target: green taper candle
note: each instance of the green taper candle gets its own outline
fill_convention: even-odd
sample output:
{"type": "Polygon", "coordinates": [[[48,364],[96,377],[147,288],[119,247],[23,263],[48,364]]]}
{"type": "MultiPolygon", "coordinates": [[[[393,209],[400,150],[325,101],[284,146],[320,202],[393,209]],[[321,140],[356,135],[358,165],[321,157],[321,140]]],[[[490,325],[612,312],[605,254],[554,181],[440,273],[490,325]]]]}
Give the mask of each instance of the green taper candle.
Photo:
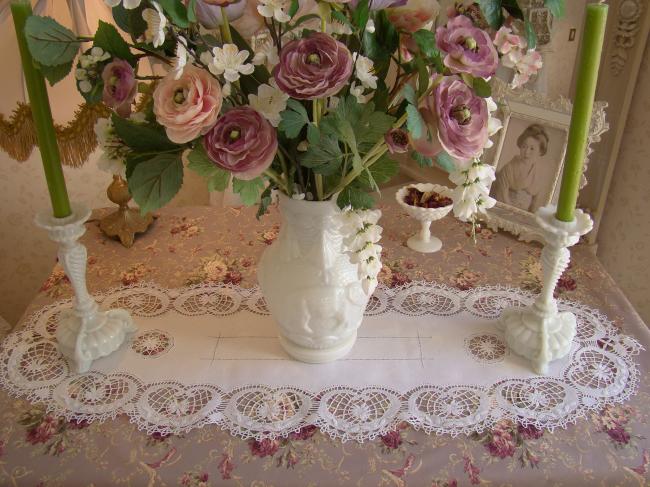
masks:
{"type": "Polygon", "coordinates": [[[41,72],[37,69],[28,48],[25,33],[25,24],[28,17],[32,15],[32,9],[29,0],[12,0],[11,8],[27,89],[39,147],[53,210],[53,215],[59,219],[71,215],[71,210],[64,178],[48,96],[44,78],[41,72]]]}
{"type": "Polygon", "coordinates": [[[561,185],[556,214],[556,219],[567,222],[573,221],[586,152],[587,142],[596,88],[606,24],[608,8],[607,4],[587,4],[581,52],[580,56],[575,95],[561,185]]]}

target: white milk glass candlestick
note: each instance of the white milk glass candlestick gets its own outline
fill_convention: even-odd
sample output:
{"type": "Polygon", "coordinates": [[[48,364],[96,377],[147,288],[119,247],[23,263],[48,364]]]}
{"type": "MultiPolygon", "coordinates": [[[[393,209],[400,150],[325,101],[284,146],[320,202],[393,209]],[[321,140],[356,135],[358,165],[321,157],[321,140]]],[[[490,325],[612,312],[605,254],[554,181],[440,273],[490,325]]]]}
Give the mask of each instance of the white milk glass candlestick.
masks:
{"type": "Polygon", "coordinates": [[[536,219],[544,234],[545,245],[541,255],[543,271],[542,291],[533,304],[527,307],[514,307],[503,310],[500,320],[500,326],[504,328],[507,344],[513,352],[530,360],[536,373],[547,374],[550,362],[564,357],[569,353],[572,341],[576,333],[576,319],[574,314],[569,312],[559,312],[554,294],[556,284],[571,260],[568,247],[575,245],[581,236],[589,232],[594,227],[590,216],[580,210],[576,210],[574,220],[570,222],[559,221],[555,218],[556,206],[551,205],[537,209],[536,219]]]}
{"type": "Polygon", "coordinates": [[[75,295],[73,309],[60,313],[56,334],[59,351],[70,360],[76,372],[81,373],[88,371],[93,361],[117,350],[130,334],[138,331],[128,311],[121,309],[101,311],[97,303],[88,292],[86,285],[87,250],[78,240],[85,232],[84,224],[92,212],[83,205],[73,205],[72,214],[64,218],[55,218],[48,212],[38,214],[35,221],[38,226],[47,230],[50,238],[59,244],[58,259],[71,283],[75,295]]]}

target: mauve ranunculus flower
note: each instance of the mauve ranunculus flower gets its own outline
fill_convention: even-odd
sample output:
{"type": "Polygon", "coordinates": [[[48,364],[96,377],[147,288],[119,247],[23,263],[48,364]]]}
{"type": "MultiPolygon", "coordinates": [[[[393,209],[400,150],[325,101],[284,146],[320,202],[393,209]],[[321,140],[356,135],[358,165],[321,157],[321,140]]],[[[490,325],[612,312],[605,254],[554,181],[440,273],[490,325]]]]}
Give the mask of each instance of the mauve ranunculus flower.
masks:
{"type": "MultiPolygon", "coordinates": [[[[216,29],[222,24],[221,5],[212,3],[210,0],[196,0],[196,14],[198,22],[204,27],[208,29],[216,29]]],[[[240,18],[243,14],[247,4],[247,0],[235,0],[225,4],[225,9],[228,20],[232,22],[240,18]]]]}
{"type": "MultiPolygon", "coordinates": [[[[371,11],[375,11],[393,7],[398,7],[403,6],[407,4],[407,0],[372,0],[370,4],[369,3],[369,8],[371,11]]],[[[358,0],[348,0],[355,9],[360,1],[358,0]]]]}
{"type": "Polygon", "coordinates": [[[385,135],[385,139],[388,149],[391,154],[404,153],[408,151],[409,145],[409,137],[407,132],[402,129],[397,128],[393,128],[388,131],[385,135]]]}
{"type": "Polygon", "coordinates": [[[205,3],[209,5],[212,5],[221,7],[225,7],[231,4],[236,2],[238,0],[201,0],[205,3]]]}
{"type": "Polygon", "coordinates": [[[233,173],[238,179],[247,180],[253,179],[263,173],[271,164],[276,154],[278,145],[276,131],[266,119],[257,111],[247,106],[242,106],[230,110],[224,114],[204,137],[204,143],[208,156],[216,165],[233,173]]]}
{"type": "Polygon", "coordinates": [[[120,59],[116,59],[106,65],[102,73],[102,77],[104,85],[102,101],[108,106],[114,109],[122,117],[128,117],[131,112],[131,104],[137,93],[137,82],[133,68],[128,62],[120,59]]]}
{"type": "Polygon", "coordinates": [[[420,112],[427,123],[432,137],[430,141],[425,137],[412,141],[414,148],[419,152],[430,157],[440,150],[440,145],[451,155],[460,160],[468,160],[480,155],[488,140],[488,109],[486,100],[476,95],[469,86],[465,84],[459,76],[444,77],[433,93],[426,98],[420,112]],[[435,136],[436,130],[438,135],[437,140],[435,136]]]}
{"type": "Polygon", "coordinates": [[[437,0],[409,0],[402,6],[397,6],[386,10],[389,21],[399,29],[412,33],[423,28],[429,22],[436,18],[440,10],[440,6],[437,0]]]}
{"type": "Polygon", "coordinates": [[[182,75],[178,80],[174,79],[175,74],[173,70],[157,85],[153,95],[154,107],[154,113],[158,122],[165,127],[167,135],[171,141],[180,144],[188,142],[205,133],[214,125],[218,117],[222,104],[222,98],[221,87],[215,78],[207,71],[188,64],[184,69],[182,75]]]}
{"type": "Polygon", "coordinates": [[[347,82],[353,70],[353,62],[351,54],[346,46],[329,35],[324,33],[314,33],[308,37],[289,42],[281,49],[280,60],[273,70],[273,75],[280,89],[292,97],[298,99],[309,99],[322,98],[336,94],[347,82]]]}
{"type": "Polygon", "coordinates": [[[454,72],[462,72],[485,78],[494,75],[498,66],[499,57],[491,39],[487,32],[474,26],[471,20],[462,14],[449,20],[446,26],[439,27],[436,32],[436,42],[439,49],[445,53],[444,64],[454,72]]]}

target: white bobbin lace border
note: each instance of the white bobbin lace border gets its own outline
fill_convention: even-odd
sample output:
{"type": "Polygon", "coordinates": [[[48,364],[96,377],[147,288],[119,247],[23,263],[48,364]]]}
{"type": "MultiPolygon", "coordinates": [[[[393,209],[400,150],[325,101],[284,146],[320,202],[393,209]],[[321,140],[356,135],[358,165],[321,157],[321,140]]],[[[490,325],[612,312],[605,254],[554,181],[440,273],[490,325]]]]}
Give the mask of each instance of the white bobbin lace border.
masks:
{"type": "MultiPolygon", "coordinates": [[[[72,301],[64,299],[30,315],[22,329],[9,335],[0,346],[0,384],[14,396],[45,404],[49,412],[71,420],[102,421],[124,414],[140,429],[150,434],[180,434],[212,423],[245,440],[284,437],[309,425],[315,425],[332,437],[363,442],[395,429],[399,423],[406,422],[429,433],[459,435],[482,431],[503,418],[542,429],[563,427],[608,404],[623,402],[636,392],[639,382],[639,370],[634,358],[643,348],[634,338],[624,335],[598,310],[574,302],[559,300],[559,308],[576,313],[578,328],[570,359],[559,377],[540,377],[502,380],[488,386],[467,384],[442,385],[422,384],[404,392],[380,385],[360,388],[341,385],[315,391],[292,386],[272,387],[262,384],[247,384],[228,391],[211,384],[183,384],[177,381],[157,381],[149,384],[128,373],[106,374],[94,371],[81,375],[71,375],[67,362],[58,352],[54,339],[56,315],[72,301]]],[[[206,315],[228,315],[242,311],[268,316],[264,299],[257,288],[205,284],[170,290],[148,283],[110,290],[96,296],[105,308],[125,307],[135,316],[153,317],[172,310],[187,316],[206,315]]],[[[505,307],[527,305],[534,295],[519,289],[497,286],[461,291],[436,283],[414,282],[397,288],[379,287],[370,301],[366,314],[370,316],[391,313],[413,316],[450,316],[463,312],[494,321],[505,307]]],[[[481,363],[498,363],[508,352],[495,333],[467,337],[465,348],[481,363]]],[[[152,360],[174,347],[174,339],[163,330],[154,329],[137,336],[130,344],[134,352],[152,360]]]]}

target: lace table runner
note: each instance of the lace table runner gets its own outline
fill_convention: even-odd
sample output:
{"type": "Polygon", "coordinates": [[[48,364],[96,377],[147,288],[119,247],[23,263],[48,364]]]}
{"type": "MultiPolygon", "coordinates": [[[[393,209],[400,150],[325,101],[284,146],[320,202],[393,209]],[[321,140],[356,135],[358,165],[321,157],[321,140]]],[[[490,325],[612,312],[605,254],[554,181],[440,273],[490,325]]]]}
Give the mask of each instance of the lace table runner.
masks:
{"type": "Polygon", "coordinates": [[[497,287],[460,291],[436,284],[420,282],[397,288],[379,287],[370,301],[357,343],[348,357],[334,363],[315,365],[292,361],[282,350],[276,336],[276,330],[259,290],[217,285],[168,290],[151,284],[116,289],[97,297],[104,308],[119,307],[130,309],[140,330],[131,341],[109,357],[96,361],[91,371],[81,375],[71,373],[54,340],[58,313],[71,305],[69,300],[55,303],[31,315],[24,328],[8,336],[0,347],[0,383],[12,394],[45,403],[50,411],[73,420],[100,421],[123,413],[147,433],[178,434],[209,424],[217,424],[239,437],[260,439],[284,436],[312,423],[333,437],[363,441],[389,431],[403,420],[428,432],[457,434],[478,432],[505,418],[542,428],[564,426],[591,410],[613,402],[622,402],[636,391],[639,373],[634,357],[642,348],[634,338],[619,334],[615,326],[597,310],[562,300],[559,308],[576,313],[579,328],[569,357],[552,363],[549,376],[541,377],[532,374],[528,362],[509,353],[496,320],[504,307],[531,303],[532,295],[518,289],[497,287]]]}

